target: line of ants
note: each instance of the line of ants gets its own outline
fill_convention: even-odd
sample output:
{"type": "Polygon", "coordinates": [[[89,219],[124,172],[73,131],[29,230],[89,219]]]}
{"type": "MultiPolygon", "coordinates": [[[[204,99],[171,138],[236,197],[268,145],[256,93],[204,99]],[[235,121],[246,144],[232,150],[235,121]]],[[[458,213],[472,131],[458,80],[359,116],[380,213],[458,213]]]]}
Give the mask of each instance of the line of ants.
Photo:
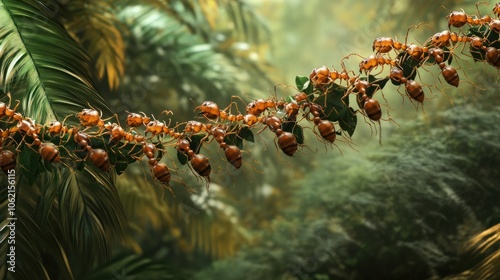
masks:
{"type": "MultiPolygon", "coordinates": [[[[145,113],[129,113],[126,120],[127,130],[121,126],[116,115],[102,120],[102,112],[93,108],[83,110],[75,115],[79,121],[79,126],[65,126],[67,117],[62,121],[53,121],[47,126],[43,126],[17,112],[19,101],[12,109],[10,93],[8,105],[0,101],[0,118],[3,122],[14,126],[4,130],[0,128],[0,166],[5,173],[16,166],[16,156],[14,152],[6,148],[14,144],[18,145],[14,150],[19,151],[22,144],[35,151],[47,162],[65,164],[61,159],[60,148],[64,148],[63,138],[67,142],[74,141],[81,149],[75,159],[81,161],[88,160],[102,171],[108,171],[111,166],[109,154],[105,149],[92,147],[92,139],[109,135],[108,144],[116,147],[118,151],[132,143],[129,156],[136,160],[140,160],[146,155],[152,176],[164,185],[173,193],[169,185],[171,179],[170,168],[160,160],[165,151],[164,146],[172,146],[189,161],[191,170],[196,174],[206,179],[207,190],[212,169],[209,159],[191,146],[190,138],[194,135],[204,135],[200,143],[215,141],[223,151],[228,162],[237,169],[241,168],[243,161],[242,153],[239,147],[233,143],[226,143],[227,135],[237,135],[243,127],[260,127],[258,134],[267,128],[276,135],[275,146],[288,156],[292,156],[297,152],[300,145],[295,134],[283,129],[285,123],[297,124],[297,116],[301,114],[302,118],[314,124],[313,132],[325,143],[333,144],[342,131],[335,128],[335,123],[327,119],[323,106],[317,102],[318,96],[307,94],[297,89],[298,93],[288,101],[274,97],[266,100],[260,99],[255,100],[246,105],[244,114],[240,113],[235,102],[223,109],[211,101],[206,101],[195,108],[207,122],[193,120],[178,124],[173,127],[163,121],[148,117],[145,113]],[[44,140],[47,136],[53,137],[58,136],[59,144],[44,140]],[[138,131],[143,126],[144,136],[138,131]],[[137,144],[142,148],[135,153],[137,144]],[[166,137],[170,139],[165,143],[161,141],[166,137]],[[238,113],[233,114],[233,105],[238,113]],[[116,123],[109,122],[116,117],[116,123]],[[15,135],[22,137],[15,141],[15,135]]],[[[396,85],[404,85],[407,95],[416,102],[423,103],[425,95],[421,85],[415,79],[417,69],[426,63],[438,65],[447,84],[457,87],[460,81],[457,70],[444,62],[450,63],[453,51],[459,43],[469,43],[472,48],[484,51],[486,62],[500,69],[500,50],[491,46],[494,42],[488,42],[486,38],[467,36],[448,30],[444,30],[433,35],[422,46],[406,43],[408,32],[404,44],[388,37],[381,37],[374,40],[372,48],[376,53],[365,58],[359,63],[359,75],[345,69],[344,60],[355,54],[351,54],[341,59],[342,72],[324,66],[313,69],[309,77],[309,81],[315,89],[314,94],[324,92],[337,82],[346,84],[344,98],[354,93],[360,107],[359,111],[371,121],[381,123],[382,111],[379,101],[373,98],[374,92],[367,93],[374,83],[360,77],[363,72],[367,75],[379,76],[386,64],[391,67],[387,77],[396,85]],[[416,62],[410,73],[405,73],[404,63],[410,59],[416,62]],[[393,50],[398,53],[397,58],[390,58],[389,53],[393,50]],[[383,68],[377,73],[371,73],[378,67],[383,68]]],[[[449,28],[453,26],[459,28],[467,24],[487,26],[491,32],[500,33],[500,21],[487,16],[473,18],[464,12],[453,11],[448,17],[449,28]]],[[[500,17],[500,3],[496,3],[493,9],[495,15],[500,17]]],[[[167,115],[173,112],[163,111],[167,115]]]]}
{"type": "Polygon", "coordinates": [[[334,142],[337,134],[333,122],[319,118],[323,113],[320,105],[309,102],[305,93],[298,93],[292,103],[273,99],[266,100],[260,99],[251,102],[246,108],[246,114],[233,115],[229,112],[231,105],[221,111],[215,102],[206,101],[196,108],[207,121],[206,123],[194,120],[178,124],[173,127],[163,121],[148,117],[145,113],[129,113],[126,120],[128,131],[120,125],[116,115],[103,120],[101,111],[93,108],[84,109],[76,114],[80,125],[74,126],[65,125],[67,117],[62,121],[52,121],[48,126],[43,126],[17,112],[19,101],[12,110],[10,104],[0,103],[0,119],[13,127],[1,131],[0,145],[7,144],[0,151],[0,166],[5,172],[16,166],[16,155],[10,150],[5,148],[14,144],[18,146],[13,149],[19,152],[22,144],[40,154],[41,158],[50,163],[62,163],[60,148],[66,149],[68,155],[75,156],[72,160],[84,161],[88,159],[94,165],[102,171],[108,171],[111,165],[107,150],[91,146],[93,139],[109,135],[108,145],[116,147],[118,151],[132,142],[133,145],[128,156],[140,161],[143,156],[147,157],[149,167],[154,177],[172,191],[168,185],[171,179],[169,167],[156,155],[159,149],[156,144],[160,143],[164,145],[170,143],[180,153],[187,157],[193,172],[206,179],[207,187],[210,180],[211,166],[208,158],[191,148],[190,136],[201,134],[205,135],[200,142],[215,140],[223,151],[227,161],[237,169],[241,168],[243,161],[242,153],[238,145],[226,143],[226,135],[237,134],[242,127],[253,127],[260,123],[262,127],[259,133],[268,128],[276,134],[278,147],[288,156],[293,156],[298,149],[298,145],[295,135],[282,129],[283,120],[275,115],[277,109],[282,108],[286,113],[286,121],[296,118],[300,108],[309,110],[303,114],[317,126],[319,133],[324,140],[330,143],[334,142]],[[70,152],[63,146],[70,141],[74,141],[81,149],[70,152]],[[170,139],[166,143],[158,142],[154,145],[153,139],[163,140],[166,136],[170,139]],[[144,136],[137,130],[143,126],[144,136]],[[59,144],[53,143],[55,136],[59,140],[59,144]],[[142,146],[141,150],[137,152],[136,145],[142,146]],[[116,117],[116,123],[109,122],[116,117]],[[17,134],[21,139],[14,139],[17,134]],[[43,141],[49,137],[51,141],[43,141]]]}

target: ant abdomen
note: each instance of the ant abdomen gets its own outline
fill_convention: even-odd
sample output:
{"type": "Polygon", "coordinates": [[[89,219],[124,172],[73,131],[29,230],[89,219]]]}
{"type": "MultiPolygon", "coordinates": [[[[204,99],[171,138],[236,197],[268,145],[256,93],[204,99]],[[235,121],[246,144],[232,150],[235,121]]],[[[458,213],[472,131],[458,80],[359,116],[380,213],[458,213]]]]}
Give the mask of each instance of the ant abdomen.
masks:
{"type": "Polygon", "coordinates": [[[0,153],[0,166],[2,170],[5,174],[8,174],[8,171],[12,169],[15,169],[16,165],[16,157],[14,153],[12,151],[8,150],[1,150],[0,153]]]}
{"type": "Polygon", "coordinates": [[[199,175],[205,177],[209,177],[211,172],[211,167],[210,163],[207,158],[203,155],[199,154],[196,154],[192,156],[190,161],[193,168],[199,175]]]}
{"type": "Polygon", "coordinates": [[[331,121],[327,120],[321,120],[317,126],[320,134],[324,139],[332,143],[336,140],[336,133],[334,125],[331,121]]]}
{"type": "Polygon", "coordinates": [[[364,109],[368,117],[369,118],[374,121],[376,121],[380,120],[382,114],[380,105],[378,101],[374,99],[369,99],[367,100],[366,100],[363,106],[364,109]]]}
{"type": "Polygon", "coordinates": [[[298,143],[297,143],[295,135],[289,132],[282,132],[278,137],[278,144],[281,149],[286,155],[291,156],[298,150],[298,143]]]}
{"type": "Polygon", "coordinates": [[[235,168],[239,169],[242,165],[243,161],[242,160],[242,156],[241,151],[237,146],[233,145],[227,145],[224,150],[226,158],[227,158],[228,162],[232,164],[235,168]]]}
{"type": "Polygon", "coordinates": [[[425,95],[421,86],[419,83],[413,80],[407,80],[406,84],[405,85],[406,91],[407,93],[410,97],[418,102],[422,103],[425,97],[425,95]]]}

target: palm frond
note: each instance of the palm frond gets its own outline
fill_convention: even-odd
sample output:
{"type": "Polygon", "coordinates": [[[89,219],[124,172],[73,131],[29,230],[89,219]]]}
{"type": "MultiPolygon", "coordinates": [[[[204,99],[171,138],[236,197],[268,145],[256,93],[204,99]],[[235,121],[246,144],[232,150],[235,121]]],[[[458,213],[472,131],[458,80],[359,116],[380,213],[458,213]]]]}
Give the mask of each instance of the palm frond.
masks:
{"type": "Polygon", "coordinates": [[[159,197],[157,190],[150,185],[145,183],[145,178],[135,175],[131,175],[128,170],[117,179],[117,189],[130,223],[137,229],[144,229],[150,226],[155,229],[160,230],[166,228],[170,228],[175,227],[173,217],[169,210],[171,206],[163,202],[159,197]]]}
{"type": "Polygon", "coordinates": [[[81,45],[88,50],[89,54],[95,59],[99,77],[101,79],[107,78],[109,86],[112,90],[117,88],[124,73],[125,51],[124,41],[119,26],[121,25],[116,16],[112,6],[112,2],[94,1],[82,2],[84,1],[70,1],[66,7],[66,28],[81,45]]]}
{"type": "Polygon", "coordinates": [[[63,234],[68,240],[74,261],[78,261],[78,265],[85,271],[95,263],[101,263],[108,258],[111,251],[112,242],[123,237],[125,228],[128,224],[126,217],[111,175],[97,170],[92,166],[86,166],[84,171],[75,173],[66,169],[61,170],[61,184],[57,201],[59,209],[60,226],[63,234]]]}
{"type": "MultiPolygon", "coordinates": [[[[52,227],[52,222],[56,221],[53,206],[48,218],[49,222],[41,222],[34,213],[38,214],[39,204],[40,200],[44,200],[42,190],[43,189],[39,184],[29,185],[25,177],[19,173],[20,168],[17,168],[15,177],[16,185],[16,201],[14,211],[15,219],[14,238],[14,243],[9,243],[6,238],[9,234],[10,229],[4,227],[8,222],[7,199],[7,186],[2,186],[0,197],[1,223],[0,238],[1,242],[0,250],[3,258],[0,268],[0,277],[4,280],[7,264],[4,260],[10,250],[10,246],[14,246],[15,250],[16,264],[15,273],[10,274],[18,279],[30,279],[33,275],[37,275],[41,279],[73,279],[73,274],[68,261],[68,252],[65,248],[66,240],[60,236],[57,227],[52,227]]],[[[1,176],[2,182],[7,182],[5,177],[1,176]]]]}
{"type": "Polygon", "coordinates": [[[50,10],[39,1],[29,0],[1,0],[0,5],[0,59],[0,85],[5,93],[11,92],[14,98],[21,100],[25,116],[31,117],[40,123],[45,124],[54,119],[61,119],[91,105],[102,110],[107,114],[111,115],[111,110],[97,93],[95,89],[95,80],[96,74],[88,54],[74,41],[61,24],[54,19],[50,10]]]}
{"type": "MultiPolygon", "coordinates": [[[[248,243],[248,235],[239,222],[238,212],[234,206],[224,202],[225,195],[221,192],[217,198],[210,198],[205,191],[199,195],[191,195],[192,201],[188,202],[186,201],[179,207],[172,209],[178,217],[182,217],[185,223],[184,228],[188,237],[184,244],[186,249],[196,249],[201,252],[214,258],[222,258],[232,255],[237,252],[240,247],[248,243]],[[186,211],[191,211],[189,220],[185,220],[186,211]]],[[[212,189],[217,186],[212,185],[212,189]]]]}
{"type": "MultiPolygon", "coordinates": [[[[242,71],[238,71],[232,62],[214,49],[210,44],[206,44],[197,36],[186,32],[186,28],[160,11],[149,7],[136,6],[125,9],[120,13],[120,17],[128,25],[131,30],[127,52],[130,59],[127,63],[129,70],[126,74],[135,80],[142,80],[152,75],[157,76],[162,84],[148,87],[162,89],[162,94],[157,94],[163,101],[167,95],[163,92],[167,89],[178,93],[179,97],[193,98],[197,95],[209,94],[223,100],[224,96],[237,91],[239,83],[242,79],[242,71]]],[[[134,86],[125,83],[123,88],[125,92],[134,90],[134,86]]],[[[152,99],[152,103],[157,103],[165,106],[164,102],[156,102],[152,99]]]]}
{"type": "Polygon", "coordinates": [[[458,275],[451,277],[450,279],[472,279],[477,280],[500,279],[500,223],[485,230],[474,236],[463,246],[466,253],[470,254],[470,259],[476,259],[480,260],[475,266],[470,269],[465,271],[458,275]]]}
{"type": "Polygon", "coordinates": [[[166,264],[157,262],[139,255],[118,255],[102,266],[98,267],[82,279],[89,280],[112,279],[132,279],[138,277],[141,279],[174,279],[174,277],[168,273],[169,268],[166,264]]]}

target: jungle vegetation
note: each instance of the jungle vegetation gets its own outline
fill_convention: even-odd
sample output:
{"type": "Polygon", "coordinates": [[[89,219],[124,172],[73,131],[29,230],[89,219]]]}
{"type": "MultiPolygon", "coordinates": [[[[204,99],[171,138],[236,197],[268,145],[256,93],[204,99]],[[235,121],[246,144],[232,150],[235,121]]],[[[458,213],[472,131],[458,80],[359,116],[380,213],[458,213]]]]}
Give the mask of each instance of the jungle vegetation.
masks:
{"type": "MultiPolygon", "coordinates": [[[[500,274],[498,262],[500,209],[498,205],[500,133],[496,126],[500,121],[497,93],[498,71],[483,62],[474,62],[467,50],[456,50],[462,83],[457,90],[443,84],[432,71],[421,73],[430,97],[419,109],[395,88],[383,90],[393,122],[382,121],[382,127],[360,117],[351,143],[341,142],[334,147],[312,142],[291,159],[280,154],[267,131],[256,135],[255,143],[245,143],[243,170],[233,171],[220,159],[208,192],[187,166],[178,165],[172,181],[175,198],[150,176],[146,162],[132,164],[120,175],[87,165],[79,172],[62,165],[50,165],[46,171],[22,167],[35,160],[31,152],[20,153],[16,170],[16,273],[8,272],[7,181],[3,172],[0,178],[0,277],[7,279],[457,279],[497,279],[500,274]],[[182,185],[194,186],[196,193],[189,193],[182,185]]],[[[0,0],[0,97],[3,102],[21,100],[19,111],[42,124],[68,117],[67,124],[79,125],[75,114],[90,105],[101,110],[105,117],[116,113],[122,122],[130,111],[158,115],[166,109],[175,112],[168,117],[175,123],[193,118],[195,105],[209,99],[221,104],[288,94],[294,91],[275,84],[295,84],[295,76],[307,76],[313,68],[323,65],[340,66],[339,61],[351,52],[369,55],[374,37],[395,35],[402,40],[411,24],[428,23],[411,29],[410,40],[424,40],[428,35],[447,28],[445,18],[451,9],[477,13],[475,2],[464,1],[432,1],[421,1],[417,10],[413,1],[308,1],[306,6],[303,1],[155,0],[70,1],[0,0]]],[[[220,158],[214,143],[204,147],[214,159],[220,158]]],[[[483,14],[491,12],[492,3],[476,5],[483,14]]],[[[312,130],[304,129],[305,139],[316,139],[312,130]]],[[[1,120],[2,131],[11,123],[1,120]]]]}

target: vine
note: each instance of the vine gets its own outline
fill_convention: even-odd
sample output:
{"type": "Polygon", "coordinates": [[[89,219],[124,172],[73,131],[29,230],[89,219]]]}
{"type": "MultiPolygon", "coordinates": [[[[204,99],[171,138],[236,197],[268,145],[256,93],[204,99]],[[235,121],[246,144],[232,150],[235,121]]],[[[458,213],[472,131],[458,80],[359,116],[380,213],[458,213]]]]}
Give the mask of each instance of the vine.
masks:
{"type": "MultiPolygon", "coordinates": [[[[471,16],[462,11],[454,11],[447,16],[449,29],[434,34],[421,45],[404,43],[388,37],[381,37],[374,40],[372,48],[375,53],[361,60],[357,74],[345,67],[344,61],[354,54],[342,58],[340,71],[323,66],[313,69],[310,75],[296,77],[296,94],[280,99],[276,97],[254,100],[246,105],[243,114],[235,101],[223,110],[213,101],[205,101],[195,109],[205,119],[191,120],[173,126],[143,113],[129,113],[124,128],[116,115],[104,119],[100,110],[93,108],[85,109],[75,115],[68,116],[62,121],[55,120],[48,125],[43,125],[17,111],[19,102],[12,107],[10,93],[8,103],[0,102],[0,117],[2,121],[0,131],[0,166],[5,173],[20,163],[27,171],[28,180],[34,181],[41,172],[50,171],[53,163],[61,163],[72,169],[83,170],[87,161],[103,171],[109,171],[111,167],[120,175],[129,165],[146,157],[152,176],[172,191],[169,186],[171,179],[170,168],[160,160],[168,153],[166,147],[175,147],[178,162],[182,165],[188,164],[196,175],[205,178],[207,189],[212,169],[209,159],[199,151],[203,143],[215,141],[223,151],[228,162],[238,170],[244,162],[241,151],[244,147],[244,141],[254,142],[254,130],[262,131],[267,128],[275,134],[275,142],[285,155],[293,156],[304,143],[303,127],[298,122],[305,120],[311,123],[318,139],[327,144],[333,144],[339,135],[349,141],[357,125],[357,115],[361,114],[372,122],[382,122],[383,111],[374,93],[382,90],[389,80],[397,87],[403,85],[409,99],[421,105],[425,99],[425,93],[421,85],[415,80],[419,70],[437,64],[444,81],[457,88],[461,80],[457,71],[451,64],[457,48],[467,49],[474,61],[485,61],[496,68],[500,68],[500,20],[488,15],[481,17],[471,16]],[[348,102],[352,94],[360,110],[354,110],[348,102]],[[76,118],[77,125],[66,125],[67,118],[76,118]],[[390,67],[390,73],[383,75],[384,66],[390,67]],[[469,27],[466,32],[461,31],[463,26],[469,27]],[[461,29],[452,32],[451,27],[461,29]],[[391,58],[391,53],[396,53],[395,58],[391,58]]],[[[493,15],[498,18],[500,14],[500,2],[493,7],[493,15]]],[[[167,116],[171,111],[163,111],[167,116]]]]}

